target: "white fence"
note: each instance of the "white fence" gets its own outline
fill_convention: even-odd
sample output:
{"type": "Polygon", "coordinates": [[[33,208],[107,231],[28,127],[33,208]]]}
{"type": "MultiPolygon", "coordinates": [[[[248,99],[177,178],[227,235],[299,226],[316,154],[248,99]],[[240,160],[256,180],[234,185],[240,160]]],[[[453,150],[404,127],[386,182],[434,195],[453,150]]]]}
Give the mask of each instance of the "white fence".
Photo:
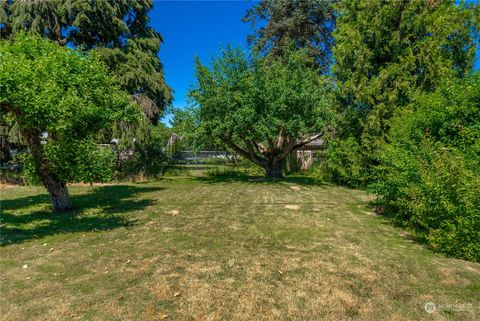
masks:
{"type": "Polygon", "coordinates": [[[173,161],[183,161],[187,163],[187,164],[192,163],[203,163],[207,161],[214,160],[223,161],[227,162],[232,160],[232,155],[226,151],[177,151],[173,157],[173,161]]]}

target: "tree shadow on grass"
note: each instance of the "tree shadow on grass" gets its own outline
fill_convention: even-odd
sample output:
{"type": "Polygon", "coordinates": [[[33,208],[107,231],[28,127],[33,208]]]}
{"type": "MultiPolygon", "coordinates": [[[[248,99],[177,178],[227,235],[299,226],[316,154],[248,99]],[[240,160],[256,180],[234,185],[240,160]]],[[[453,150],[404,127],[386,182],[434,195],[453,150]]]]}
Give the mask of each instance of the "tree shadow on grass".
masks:
{"type": "Polygon", "coordinates": [[[323,186],[326,184],[319,179],[313,177],[303,176],[287,176],[280,178],[269,178],[261,176],[254,176],[243,174],[232,174],[220,174],[203,176],[195,177],[196,180],[206,183],[210,183],[213,184],[237,182],[257,184],[275,185],[286,184],[293,184],[307,186],[323,186]]]}
{"type": "Polygon", "coordinates": [[[135,220],[126,214],[132,211],[137,211],[154,204],[154,200],[137,198],[140,194],[164,189],[156,187],[140,187],[128,185],[113,185],[111,186],[102,186],[95,188],[88,194],[72,195],[72,201],[77,209],[74,213],[53,213],[51,209],[50,200],[47,194],[31,196],[2,200],[1,204],[0,245],[19,243],[27,240],[40,238],[50,235],[66,233],[108,230],[119,227],[127,227],[134,224],[135,220]],[[29,207],[40,207],[41,209],[29,211],[29,207]],[[19,213],[24,208],[26,213],[19,213]]]}

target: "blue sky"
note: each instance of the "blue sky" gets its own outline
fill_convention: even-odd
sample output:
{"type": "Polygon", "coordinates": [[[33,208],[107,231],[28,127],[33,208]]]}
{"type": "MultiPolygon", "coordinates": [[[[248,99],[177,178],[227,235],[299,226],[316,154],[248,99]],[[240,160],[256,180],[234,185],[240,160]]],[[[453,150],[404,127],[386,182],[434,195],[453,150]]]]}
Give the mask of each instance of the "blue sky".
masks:
{"type": "MultiPolygon", "coordinates": [[[[194,70],[194,57],[198,55],[203,62],[208,62],[211,56],[217,54],[225,45],[230,44],[247,47],[246,37],[251,32],[249,24],[245,24],[241,20],[247,9],[254,5],[255,1],[242,0],[206,1],[162,1],[154,1],[154,7],[150,14],[151,25],[162,34],[164,41],[159,56],[164,66],[166,81],[174,90],[174,107],[184,107],[186,103],[186,95],[191,85],[195,83],[194,70]]],[[[480,50],[477,51],[476,69],[480,69],[480,50]]],[[[172,115],[168,115],[163,120],[167,125],[172,115]]]]}
{"type": "MultiPolygon", "coordinates": [[[[216,54],[229,43],[238,46],[247,46],[246,38],[250,31],[250,24],[245,24],[241,20],[247,9],[254,5],[253,1],[155,1],[153,9],[150,14],[151,24],[164,37],[164,43],[159,54],[160,59],[164,66],[166,81],[174,90],[174,107],[184,107],[186,103],[186,95],[191,85],[195,83],[194,72],[194,57],[198,56],[204,62],[209,61],[211,56],[216,54]]],[[[167,115],[163,122],[168,122],[171,116],[167,115]]]]}

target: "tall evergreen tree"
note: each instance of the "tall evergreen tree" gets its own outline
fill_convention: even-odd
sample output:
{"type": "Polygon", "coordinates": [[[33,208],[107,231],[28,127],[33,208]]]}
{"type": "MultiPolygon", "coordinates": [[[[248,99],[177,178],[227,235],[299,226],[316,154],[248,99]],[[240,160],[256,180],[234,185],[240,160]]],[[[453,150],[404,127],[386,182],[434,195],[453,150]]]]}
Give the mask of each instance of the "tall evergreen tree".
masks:
{"type": "Polygon", "coordinates": [[[455,5],[454,0],[440,1],[429,0],[369,1],[354,0],[339,2],[337,27],[334,33],[336,45],[333,50],[335,62],[333,70],[339,84],[343,106],[348,108],[356,114],[355,119],[361,122],[360,126],[356,126],[365,140],[373,140],[386,134],[389,120],[397,109],[409,103],[411,94],[418,90],[430,92],[445,78],[458,76],[462,77],[472,68],[475,55],[475,38],[478,34],[479,7],[472,4],[463,4],[455,5]]]}
{"type": "Polygon", "coordinates": [[[102,60],[110,67],[123,89],[132,94],[143,107],[148,117],[153,123],[157,122],[159,114],[172,100],[171,90],[165,82],[162,64],[157,55],[163,40],[160,34],[148,26],[149,21],[148,14],[153,5],[152,0],[95,1],[91,0],[45,0],[19,1],[3,0],[0,6],[0,36],[5,37],[24,31],[32,31],[57,42],[61,45],[70,45],[88,50],[94,50],[98,52],[102,60]]]}
{"type": "Polygon", "coordinates": [[[289,42],[292,40],[297,48],[304,48],[311,57],[315,58],[316,65],[324,72],[329,69],[331,62],[331,49],[333,44],[332,33],[335,25],[335,21],[332,0],[261,0],[258,4],[249,9],[242,20],[251,23],[253,28],[260,25],[248,38],[249,42],[253,43],[255,48],[263,52],[273,56],[282,55],[289,42]]]}
{"type": "MultiPolygon", "coordinates": [[[[346,114],[342,137],[351,137],[339,149],[333,152],[332,157],[337,157],[341,164],[354,149],[356,156],[349,160],[350,168],[339,168],[339,172],[352,173],[356,167],[368,181],[370,169],[376,162],[376,154],[382,147],[385,141],[391,119],[398,111],[411,102],[414,94],[420,92],[431,92],[447,78],[464,77],[472,68],[475,55],[475,44],[478,39],[479,16],[479,6],[472,3],[455,4],[454,0],[437,1],[431,0],[403,0],[393,1],[373,0],[369,1],[354,0],[338,2],[336,9],[338,16],[336,29],[334,33],[335,43],[333,50],[335,63],[333,72],[337,80],[341,110],[346,114]]],[[[331,160],[332,167],[336,166],[334,160],[331,160]]],[[[351,182],[349,177],[342,180],[351,182]]]]}

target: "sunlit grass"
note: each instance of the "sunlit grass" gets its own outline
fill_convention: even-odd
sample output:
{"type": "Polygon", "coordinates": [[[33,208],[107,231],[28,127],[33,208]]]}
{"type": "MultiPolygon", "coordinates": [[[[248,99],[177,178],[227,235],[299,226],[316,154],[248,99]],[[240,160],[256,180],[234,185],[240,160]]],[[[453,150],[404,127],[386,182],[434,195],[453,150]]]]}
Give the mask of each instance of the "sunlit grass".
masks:
{"type": "Polygon", "coordinates": [[[78,212],[72,217],[51,215],[48,198],[41,187],[10,187],[2,190],[1,307],[1,320],[339,320],[355,319],[364,320],[479,320],[480,264],[448,258],[432,252],[380,217],[373,215],[368,205],[370,198],[364,192],[325,184],[307,177],[294,177],[281,180],[271,180],[238,175],[234,176],[175,177],[146,183],[100,186],[70,186],[78,212]],[[426,313],[424,306],[429,300],[441,307],[433,314],[426,313]],[[446,304],[472,304],[464,309],[445,309],[446,304]]]}

